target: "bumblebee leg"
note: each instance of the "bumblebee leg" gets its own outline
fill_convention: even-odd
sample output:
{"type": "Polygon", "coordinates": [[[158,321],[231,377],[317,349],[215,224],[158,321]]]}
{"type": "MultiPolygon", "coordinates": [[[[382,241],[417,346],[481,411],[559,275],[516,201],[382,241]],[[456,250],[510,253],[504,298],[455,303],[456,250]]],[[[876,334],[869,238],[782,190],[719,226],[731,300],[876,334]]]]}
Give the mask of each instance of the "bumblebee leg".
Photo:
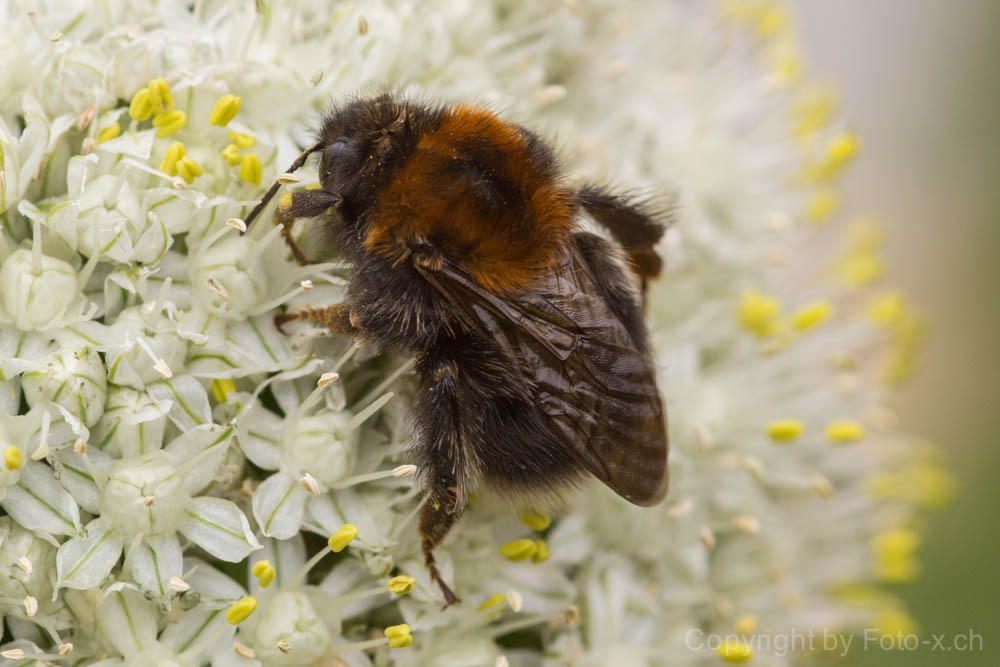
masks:
{"type": "Polygon", "coordinates": [[[640,279],[642,294],[645,298],[647,283],[658,276],[662,269],[662,261],[654,248],[662,236],[673,212],[670,208],[653,209],[632,197],[612,193],[595,185],[585,185],[578,194],[579,202],[593,218],[597,222],[606,228],[627,253],[630,267],[640,279]]]}
{"type": "Polygon", "coordinates": [[[440,587],[446,606],[457,603],[459,599],[443,579],[436,566],[433,551],[443,540],[457,521],[466,503],[466,486],[468,471],[466,445],[463,441],[463,424],[470,418],[463,410],[463,394],[468,393],[457,363],[446,354],[433,354],[417,360],[422,384],[415,412],[419,441],[415,451],[418,466],[422,469],[429,497],[422,509],[419,526],[425,562],[432,580],[440,587]]]}
{"type": "Polygon", "coordinates": [[[460,512],[448,510],[447,501],[443,503],[438,499],[436,491],[432,493],[422,509],[419,525],[419,531],[422,542],[422,549],[426,565],[432,581],[436,582],[440,589],[444,598],[446,607],[461,601],[444,580],[436,566],[433,551],[443,540],[457,520],[460,512]]]}
{"type": "Polygon", "coordinates": [[[305,190],[292,193],[287,193],[281,197],[275,216],[276,221],[282,226],[282,236],[299,265],[307,265],[313,262],[303,254],[297,245],[292,235],[292,227],[295,219],[316,216],[341,203],[342,198],[338,195],[321,190],[305,190]]]}
{"type": "Polygon", "coordinates": [[[274,321],[275,326],[280,332],[285,333],[283,327],[287,322],[299,320],[315,321],[325,326],[333,333],[355,337],[360,335],[357,319],[352,310],[352,303],[340,303],[328,307],[320,308],[310,308],[282,314],[275,316],[274,321]]]}

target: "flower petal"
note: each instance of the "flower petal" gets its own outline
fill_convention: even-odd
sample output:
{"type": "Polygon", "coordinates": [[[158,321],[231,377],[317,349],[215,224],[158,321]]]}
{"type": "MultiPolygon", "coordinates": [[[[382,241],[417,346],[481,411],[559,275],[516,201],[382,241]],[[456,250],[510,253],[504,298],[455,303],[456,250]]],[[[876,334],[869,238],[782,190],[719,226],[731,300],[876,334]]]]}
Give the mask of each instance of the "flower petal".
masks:
{"type": "MultiPolygon", "coordinates": [[[[59,481],[83,509],[95,515],[100,513],[98,506],[98,488],[88,466],[82,457],[75,453],[73,449],[68,446],[58,450],[53,466],[57,473],[59,481]]],[[[101,473],[109,475],[113,458],[97,448],[91,448],[87,455],[91,464],[101,473]]]]}
{"type": "Polygon", "coordinates": [[[280,539],[287,539],[298,533],[302,522],[308,493],[302,486],[297,478],[283,470],[266,479],[253,494],[252,501],[253,514],[264,535],[280,539]]]}
{"type": "Polygon", "coordinates": [[[173,592],[169,587],[169,578],[180,577],[183,572],[183,557],[179,541],[175,534],[146,537],[136,550],[132,564],[131,573],[133,578],[143,592],[165,602],[173,598],[173,592]]]}
{"type": "Polygon", "coordinates": [[[147,387],[149,395],[158,400],[169,400],[173,402],[169,414],[170,419],[182,430],[188,430],[198,425],[211,422],[211,412],[207,394],[204,387],[193,377],[189,375],[184,375],[152,384],[147,387]]]}
{"type": "Polygon", "coordinates": [[[261,546],[250,529],[248,520],[235,504],[229,501],[217,498],[200,497],[192,499],[185,511],[186,518],[180,530],[189,539],[217,558],[230,562],[238,562],[261,546]]]}
{"type": "Polygon", "coordinates": [[[79,513],[76,502],[54,477],[50,468],[42,463],[27,462],[21,470],[21,476],[18,484],[8,489],[7,494],[0,504],[14,520],[29,530],[37,530],[52,534],[72,534],[80,529],[79,513]]]}
{"type": "Polygon", "coordinates": [[[103,635],[126,659],[142,651],[156,646],[157,614],[154,605],[145,599],[141,593],[133,587],[126,584],[119,583],[111,586],[97,603],[97,620],[103,635]]]}
{"type": "Polygon", "coordinates": [[[87,525],[83,536],[73,538],[63,543],[59,548],[56,561],[57,571],[57,586],[78,589],[86,589],[98,586],[109,573],[120,557],[122,549],[122,543],[114,533],[109,519],[99,518],[92,521],[87,525]]]}
{"type": "Polygon", "coordinates": [[[231,439],[234,434],[234,426],[225,427],[214,424],[208,424],[191,429],[177,437],[166,446],[165,450],[177,465],[197,460],[198,464],[186,472],[185,483],[190,494],[196,494],[212,482],[224,459],[231,439]]]}

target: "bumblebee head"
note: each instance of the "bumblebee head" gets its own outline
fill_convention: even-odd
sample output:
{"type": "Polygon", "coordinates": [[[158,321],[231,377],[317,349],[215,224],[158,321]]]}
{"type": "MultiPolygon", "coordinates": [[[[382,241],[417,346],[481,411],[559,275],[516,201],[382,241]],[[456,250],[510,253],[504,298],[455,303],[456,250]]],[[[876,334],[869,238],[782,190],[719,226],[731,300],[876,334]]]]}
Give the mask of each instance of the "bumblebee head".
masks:
{"type": "Polygon", "coordinates": [[[371,206],[377,191],[403,163],[416,147],[422,133],[435,124],[441,112],[384,93],[373,97],[360,98],[330,112],[325,116],[318,137],[322,145],[319,172],[322,189],[342,197],[341,213],[347,217],[360,215],[371,206]]]}
{"type": "MultiPolygon", "coordinates": [[[[313,152],[320,153],[319,172],[321,191],[297,198],[294,206],[290,201],[283,212],[279,207],[279,214],[301,217],[318,215],[325,209],[336,208],[341,220],[351,224],[371,208],[378,190],[403,163],[416,147],[421,133],[434,126],[440,117],[441,111],[395,97],[387,92],[371,97],[357,98],[342,106],[333,108],[325,114],[318,132],[317,142],[305,150],[286,171],[291,173],[301,167],[313,152]]],[[[246,218],[246,225],[250,224],[277,192],[280,181],[273,185],[246,218]]]]}

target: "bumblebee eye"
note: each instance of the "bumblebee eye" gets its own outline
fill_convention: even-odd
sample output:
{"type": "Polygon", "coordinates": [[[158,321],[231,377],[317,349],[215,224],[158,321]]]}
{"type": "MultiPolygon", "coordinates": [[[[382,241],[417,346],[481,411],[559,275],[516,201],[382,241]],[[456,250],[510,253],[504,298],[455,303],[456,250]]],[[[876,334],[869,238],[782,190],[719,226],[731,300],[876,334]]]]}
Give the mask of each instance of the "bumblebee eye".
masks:
{"type": "Polygon", "coordinates": [[[326,151],[325,151],[329,157],[335,157],[343,154],[349,150],[349,141],[347,137],[341,136],[327,146],[326,151]]]}

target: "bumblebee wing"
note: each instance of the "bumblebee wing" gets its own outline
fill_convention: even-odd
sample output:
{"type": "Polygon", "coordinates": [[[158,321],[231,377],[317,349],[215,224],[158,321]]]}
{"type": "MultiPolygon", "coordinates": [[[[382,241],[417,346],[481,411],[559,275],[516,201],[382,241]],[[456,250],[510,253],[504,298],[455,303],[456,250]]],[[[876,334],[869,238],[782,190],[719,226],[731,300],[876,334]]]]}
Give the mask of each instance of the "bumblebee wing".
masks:
{"type": "Polygon", "coordinates": [[[504,298],[476,284],[463,269],[447,259],[439,270],[421,269],[422,273],[449,302],[466,325],[495,341],[505,350],[525,384],[531,387],[535,401],[545,411],[554,438],[591,473],[629,501],[639,505],[653,505],[665,496],[667,485],[667,436],[664,410],[656,387],[654,367],[613,312],[597,287],[599,279],[574,247],[567,257],[532,293],[514,298],[504,298]]]}

